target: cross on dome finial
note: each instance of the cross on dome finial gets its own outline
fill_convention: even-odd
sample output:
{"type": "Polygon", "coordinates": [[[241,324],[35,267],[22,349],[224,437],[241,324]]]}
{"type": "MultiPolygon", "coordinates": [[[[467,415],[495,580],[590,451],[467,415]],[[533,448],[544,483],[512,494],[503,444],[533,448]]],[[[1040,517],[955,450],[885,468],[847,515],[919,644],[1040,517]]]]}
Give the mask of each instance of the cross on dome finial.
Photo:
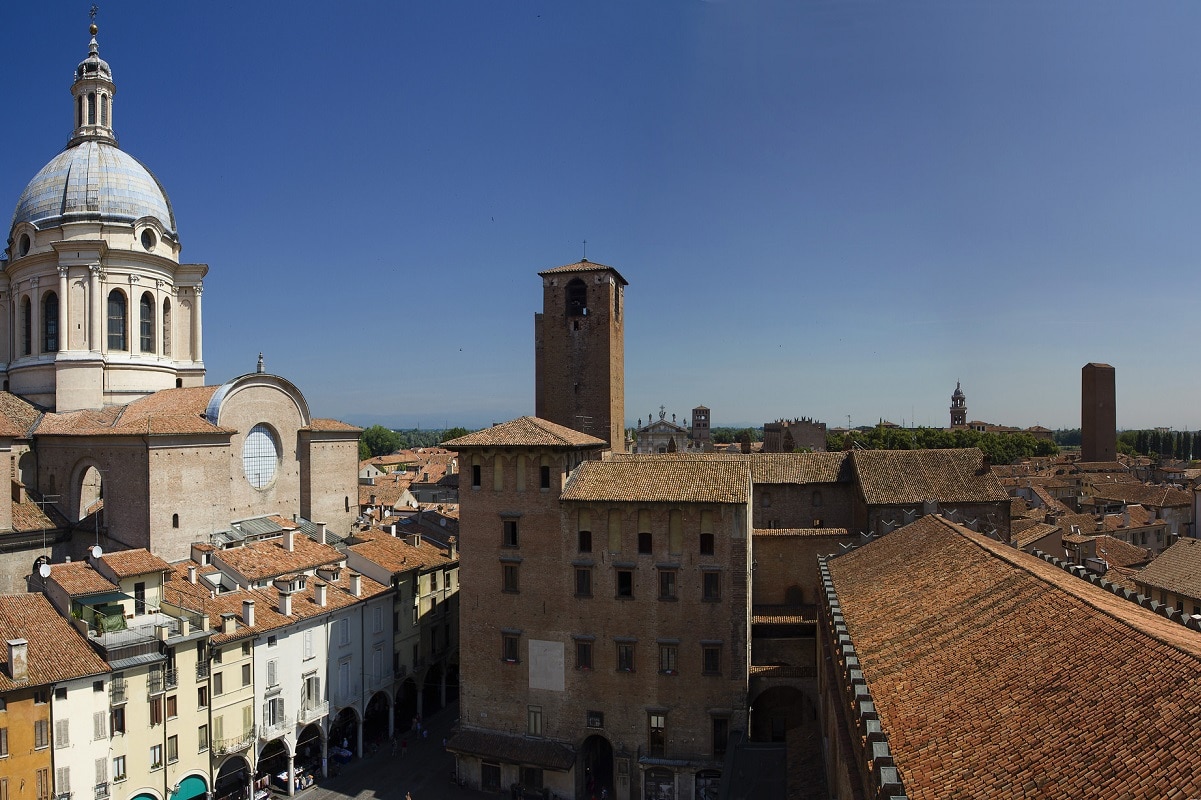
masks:
{"type": "Polygon", "coordinates": [[[93,4],[89,12],[91,22],[89,30],[93,37],[97,34],[98,28],[95,21],[98,10],[98,5],[93,4]]]}

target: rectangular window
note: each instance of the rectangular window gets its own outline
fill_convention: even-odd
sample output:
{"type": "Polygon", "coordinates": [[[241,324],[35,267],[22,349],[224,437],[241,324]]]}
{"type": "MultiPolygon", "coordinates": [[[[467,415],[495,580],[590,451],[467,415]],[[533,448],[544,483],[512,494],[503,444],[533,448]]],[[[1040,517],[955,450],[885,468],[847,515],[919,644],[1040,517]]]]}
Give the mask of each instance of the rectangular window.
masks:
{"type": "Polygon", "coordinates": [[[547,489],[551,488],[551,477],[550,466],[546,465],[540,465],[540,489],[547,489]]]}
{"type": "Polygon", "coordinates": [[[219,740],[224,739],[224,732],[223,728],[224,716],[215,716],[212,721],[212,730],[214,739],[219,740]]]}
{"type": "Polygon", "coordinates": [[[678,671],[678,645],[661,644],[659,650],[659,671],[664,674],[675,675],[678,671]]]}
{"type": "Polygon", "coordinates": [[[249,656],[251,653],[251,645],[250,641],[244,641],[242,644],[242,656],[249,656]]]}
{"type": "Polygon", "coordinates": [[[177,699],[177,695],[171,695],[166,697],[166,715],[169,720],[178,716],[177,699]]]}
{"type": "Polygon", "coordinates": [[[47,704],[49,701],[49,693],[48,689],[39,689],[34,691],[34,700],[35,704],[47,704]]]}
{"type": "Polygon", "coordinates": [[[591,579],[592,571],[591,567],[577,567],[575,570],[575,595],[578,597],[592,597],[592,583],[591,579]]]}
{"type": "Polygon", "coordinates": [[[711,533],[701,533],[699,541],[699,550],[701,555],[714,555],[714,535],[711,533]]]}
{"type": "Polygon", "coordinates": [[[267,684],[269,688],[278,685],[278,659],[272,659],[267,662],[267,684]]]}
{"type": "Polygon", "coordinates": [[[98,791],[103,786],[103,792],[99,791],[97,793],[99,797],[107,796],[107,792],[108,772],[108,762],[107,758],[99,758],[94,761],[95,781],[98,791]]]}
{"type": "Polygon", "coordinates": [[[578,548],[578,552],[591,552],[592,548],[591,519],[591,514],[589,509],[580,509],[577,514],[578,548]]]}
{"type": "Polygon", "coordinates": [[[527,735],[534,736],[542,736],[543,732],[542,707],[531,705],[527,707],[527,735]]]}
{"type": "Polygon", "coordinates": [[[481,767],[481,788],[486,791],[499,791],[501,787],[501,769],[499,764],[488,762],[482,762],[481,767]]]}
{"type": "Polygon", "coordinates": [[[653,757],[661,757],[664,755],[665,733],[665,714],[652,712],[648,714],[648,754],[653,757]]]}
{"type": "Polygon", "coordinates": [[[712,751],[714,758],[720,759],[725,757],[727,747],[727,742],[729,734],[729,720],[724,717],[712,717],[712,751]]]}
{"type": "Polygon", "coordinates": [[[161,697],[156,696],[150,700],[150,724],[153,725],[161,724],[163,721],[163,709],[161,697]]]}
{"type": "Polygon", "coordinates": [[[576,668],[579,669],[589,670],[593,667],[592,648],[592,641],[576,640],[576,668]]]}
{"type": "Polygon", "coordinates": [[[6,757],[9,755],[8,744],[8,731],[7,727],[2,727],[0,730],[0,757],[6,757]]]}
{"type": "Polygon", "coordinates": [[[55,768],[55,793],[61,796],[64,795],[69,797],[71,793],[70,786],[69,767],[63,767],[55,768]]]}
{"type": "Polygon", "coordinates": [[[600,711],[590,710],[586,712],[586,726],[590,728],[604,728],[604,713],[600,711]]]}
{"type": "Polygon", "coordinates": [[[93,713],[93,740],[101,740],[107,737],[107,713],[103,711],[98,711],[93,713]]]}
{"type": "Polygon", "coordinates": [[[592,552],[592,536],[591,531],[585,530],[578,531],[578,551],[582,553],[588,553],[592,552]]]}
{"type": "Polygon", "coordinates": [[[273,635],[272,636],[268,636],[267,641],[267,645],[269,648],[273,648],[277,646],[277,637],[273,635]]]}
{"type": "Polygon", "coordinates": [[[518,547],[518,523],[516,519],[504,519],[502,526],[502,546],[509,547],[518,547]]]}
{"type": "Polygon", "coordinates": [[[35,749],[41,749],[49,746],[49,720],[38,720],[34,722],[35,738],[35,749]]]}
{"type": "Polygon", "coordinates": [[[209,704],[209,696],[208,687],[202,686],[197,689],[197,699],[198,708],[207,708],[209,704]]]}
{"type": "Polygon", "coordinates": [[[167,755],[168,763],[173,763],[178,760],[178,735],[173,735],[168,737],[167,742],[167,755]]]}
{"type": "Polygon", "coordinates": [[[619,642],[617,645],[617,670],[621,672],[634,672],[634,643],[630,642],[619,642]]]}
{"type": "Polygon", "coordinates": [[[619,598],[633,598],[633,574],[632,570],[620,569],[616,572],[617,584],[616,596],[619,598]]]}
{"type": "Polygon", "coordinates": [[[113,760],[113,781],[123,781],[127,778],[125,763],[126,761],[125,756],[115,756],[113,760]]]}
{"type": "Polygon", "coordinates": [[[151,769],[156,769],[162,767],[163,763],[163,746],[160,744],[155,744],[150,747],[150,759],[151,769]]]}
{"type": "Polygon", "coordinates": [[[653,540],[651,532],[639,532],[638,537],[637,546],[639,554],[651,554],[653,551],[653,540]]]}
{"type": "Polygon", "coordinates": [[[223,694],[223,672],[217,672],[212,675],[213,691],[214,696],[219,696],[223,694]]]}
{"type": "Polygon", "coordinates": [[[481,466],[478,464],[472,464],[471,483],[472,488],[480,488],[481,484],[481,466]]]}
{"type": "Polygon", "coordinates": [[[711,602],[719,601],[721,597],[721,574],[718,572],[702,572],[703,585],[702,598],[704,601],[711,602]]]}
{"type": "MultiPolygon", "coordinates": [[[[373,609],[373,632],[378,633],[383,631],[383,608],[378,606],[373,609]]],[[[436,572],[435,574],[435,580],[436,578],[436,572]]]]}
{"type": "Polygon", "coordinates": [[[122,706],[112,709],[111,716],[111,723],[110,730],[113,735],[123,734],[126,732],[125,717],[125,708],[122,706]]]}
{"type": "Polygon", "coordinates": [[[517,564],[502,564],[502,591],[508,593],[517,593],[519,590],[519,576],[517,564]]]}
{"type": "Polygon", "coordinates": [[[340,620],[340,630],[341,634],[340,641],[340,645],[348,645],[350,642],[350,621],[348,617],[340,620]]]}
{"type": "Polygon", "coordinates": [[[702,658],[703,674],[710,675],[715,675],[720,674],[721,668],[721,649],[719,645],[706,644],[702,648],[702,658]]]}
{"type": "Polygon", "coordinates": [[[198,747],[199,751],[206,751],[209,747],[209,740],[208,725],[200,725],[198,728],[198,747]]]}
{"type": "Polygon", "coordinates": [[[36,794],[37,800],[49,800],[51,789],[50,785],[49,770],[48,768],[36,770],[36,794]]]}
{"type": "Polygon", "coordinates": [[[214,664],[218,664],[222,663],[222,650],[215,646],[212,650],[212,660],[214,664]]]}
{"type": "Polygon", "coordinates": [[[70,743],[69,738],[69,719],[61,719],[55,721],[55,748],[61,748],[68,747],[70,743]]]}
{"type": "Polygon", "coordinates": [[[538,767],[522,766],[520,772],[522,785],[524,786],[527,793],[532,792],[541,795],[543,787],[543,770],[538,767]]]}
{"type": "Polygon", "coordinates": [[[252,668],[251,664],[243,664],[241,668],[241,682],[243,687],[249,686],[252,681],[252,668]]]}
{"type": "Polygon", "coordinates": [[[519,659],[519,635],[515,634],[502,634],[502,659],[507,662],[512,663],[517,663],[519,659]]]}
{"type": "Polygon", "coordinates": [[[659,571],[659,599],[664,600],[673,600],[677,599],[677,571],[670,569],[663,569],[659,571]]]}

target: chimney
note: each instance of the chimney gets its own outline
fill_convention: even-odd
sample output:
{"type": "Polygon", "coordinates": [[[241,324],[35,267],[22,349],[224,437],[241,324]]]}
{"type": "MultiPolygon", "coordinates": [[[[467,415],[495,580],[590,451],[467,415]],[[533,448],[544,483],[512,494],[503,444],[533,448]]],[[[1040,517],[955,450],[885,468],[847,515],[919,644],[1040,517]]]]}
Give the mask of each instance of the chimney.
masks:
{"type": "Polygon", "coordinates": [[[369,505],[374,506],[376,505],[377,495],[373,494],[369,494],[369,505]]]}
{"type": "Polygon", "coordinates": [[[395,523],[390,526],[390,532],[393,537],[397,537],[397,526],[395,523]]]}
{"type": "Polygon", "coordinates": [[[283,533],[283,546],[286,551],[291,552],[294,550],[294,529],[285,529],[283,533]]]}
{"type": "Polygon", "coordinates": [[[230,634],[235,632],[236,628],[236,616],[233,612],[229,612],[221,614],[221,632],[224,634],[230,634]]]}
{"type": "Polygon", "coordinates": [[[243,601],[242,607],[244,612],[242,613],[244,624],[248,627],[253,627],[255,624],[255,600],[248,599],[243,601]]]}
{"type": "Polygon", "coordinates": [[[194,564],[188,566],[188,582],[194,585],[197,583],[197,568],[194,564]]]}
{"type": "Polygon", "coordinates": [[[281,590],[279,593],[279,597],[278,610],[281,615],[290,617],[292,609],[292,601],[290,593],[281,590]]]}
{"type": "Polygon", "coordinates": [[[457,556],[457,536],[450,536],[448,539],[448,558],[453,561],[457,556]]]}
{"type": "Polygon", "coordinates": [[[349,575],[350,592],[353,596],[357,597],[361,596],[361,575],[356,572],[351,572],[349,575]]]}
{"type": "Polygon", "coordinates": [[[324,583],[316,583],[314,587],[315,599],[318,606],[322,607],[326,607],[326,599],[327,585],[324,583]]]}
{"type": "Polygon", "coordinates": [[[421,535],[418,533],[414,533],[407,536],[407,541],[410,546],[415,547],[419,547],[421,542],[421,535]]]}
{"type": "Polygon", "coordinates": [[[28,677],[27,665],[28,651],[28,642],[24,639],[12,639],[7,641],[9,673],[10,679],[15,682],[27,681],[28,677]]]}
{"type": "Polygon", "coordinates": [[[327,524],[324,522],[317,522],[316,524],[318,531],[318,541],[322,544],[328,544],[326,533],[327,524]]]}

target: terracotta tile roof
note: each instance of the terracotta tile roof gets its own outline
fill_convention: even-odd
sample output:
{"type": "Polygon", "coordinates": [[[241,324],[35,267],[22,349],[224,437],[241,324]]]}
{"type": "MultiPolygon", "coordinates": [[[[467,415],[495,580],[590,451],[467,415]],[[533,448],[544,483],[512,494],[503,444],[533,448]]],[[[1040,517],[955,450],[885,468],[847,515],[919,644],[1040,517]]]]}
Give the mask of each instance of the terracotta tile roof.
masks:
{"type": "Polygon", "coordinates": [[[349,545],[349,549],[394,574],[415,568],[422,569],[436,568],[458,563],[458,556],[451,560],[447,550],[423,538],[418,546],[414,547],[402,536],[395,537],[381,531],[363,531],[355,535],[355,540],[362,540],[349,545]]]}
{"type": "Polygon", "coordinates": [[[51,530],[57,528],[66,528],[70,526],[70,522],[66,520],[53,504],[44,507],[38,503],[40,496],[30,492],[24,502],[12,502],[12,531],[17,532],[29,532],[41,530],[51,530]]]}
{"type": "Polygon", "coordinates": [[[1113,472],[1126,473],[1130,470],[1120,462],[1087,462],[1079,461],[1072,464],[1073,470],[1077,472],[1113,472]]]}
{"type": "Polygon", "coordinates": [[[1170,507],[1187,506],[1191,504],[1192,498],[1190,493],[1173,487],[1151,486],[1139,483],[1117,483],[1101,486],[1095,486],[1093,494],[1095,498],[1105,500],[1139,504],[1144,506],[1161,507],[1170,507]]]}
{"type": "Polygon", "coordinates": [[[828,562],[834,584],[859,662],[908,796],[914,800],[939,800],[971,787],[970,795],[982,797],[1033,796],[1062,799],[1104,795],[1142,800],[1201,795],[1201,755],[1193,744],[1201,733],[1200,634],[1032,557],[936,517],[927,517],[828,562]],[[1117,720],[1122,735],[1112,735],[1117,720]]]}
{"type": "Polygon", "coordinates": [[[101,561],[109,567],[118,578],[130,577],[143,574],[167,571],[171,569],[171,565],[162,559],[143,548],[129,550],[110,552],[101,556],[101,561]]]}
{"type": "Polygon", "coordinates": [[[375,496],[374,504],[390,507],[394,506],[411,484],[411,480],[406,473],[398,471],[390,474],[378,476],[374,484],[359,484],[359,505],[365,505],[372,504],[372,497],[375,496]]]}
{"type": "Polygon", "coordinates": [[[564,500],[623,502],[711,503],[740,504],[749,502],[750,476],[746,464],[741,462],[709,459],[663,459],[647,458],[583,462],[572,473],[562,494],[564,500]]]}
{"type": "Polygon", "coordinates": [[[224,563],[250,581],[257,581],[277,577],[284,574],[307,571],[326,564],[342,560],[342,556],[335,548],[315,542],[306,536],[296,533],[293,537],[293,551],[284,549],[283,538],[249,542],[242,546],[215,551],[212,558],[219,567],[224,563]]]}
{"type": "Polygon", "coordinates": [[[1180,538],[1135,575],[1134,580],[1141,584],[1194,598],[1201,598],[1201,540],[1190,538],[1180,538]]]}
{"type": "Polygon", "coordinates": [[[214,425],[205,418],[204,413],[208,402],[219,386],[203,386],[160,390],[125,406],[111,406],[97,411],[91,410],[45,414],[35,431],[39,435],[162,435],[200,433],[229,433],[233,430],[214,425]]]}
{"type": "Polygon", "coordinates": [[[76,597],[117,591],[119,587],[93,569],[91,565],[85,561],[74,561],[65,563],[56,563],[51,565],[51,574],[49,579],[59,585],[69,596],[76,597]]]}
{"type": "Polygon", "coordinates": [[[332,431],[359,432],[361,428],[335,419],[323,418],[313,418],[310,423],[308,429],[314,431],[332,431]]]}
{"type": "Polygon", "coordinates": [[[0,436],[15,438],[28,438],[42,413],[40,409],[14,394],[5,391],[0,393],[0,436]]]}
{"type": "Polygon", "coordinates": [[[1112,566],[1129,567],[1145,563],[1150,557],[1150,551],[1146,549],[1126,542],[1108,535],[1093,536],[1094,542],[1096,557],[1104,559],[1112,566]]]}
{"type": "MultiPolygon", "coordinates": [[[[1061,530],[1059,526],[1045,523],[1038,522],[1030,526],[1023,528],[1020,532],[1011,528],[1011,538],[1019,549],[1026,549],[1040,540],[1061,530]]],[[[1053,553],[1058,556],[1062,554],[1053,553]]]]}
{"type": "Polygon", "coordinates": [[[853,463],[860,480],[861,490],[869,505],[914,504],[935,499],[941,503],[967,503],[1008,502],[1008,496],[992,471],[983,469],[983,454],[976,448],[963,449],[894,451],[862,450],[853,452],[853,463]]]}
{"type": "Polygon", "coordinates": [[[522,446],[564,448],[598,448],[607,445],[603,440],[539,418],[526,416],[442,443],[446,447],[456,449],[502,446],[522,446]]]}
{"type": "Polygon", "coordinates": [[[553,275],[563,273],[597,271],[609,270],[615,273],[621,281],[623,285],[628,285],[628,283],[615,268],[593,262],[584,259],[579,262],[565,265],[539,272],[539,276],[553,275]]]}
{"type": "Polygon", "coordinates": [[[808,538],[843,537],[850,535],[846,528],[777,528],[761,529],[755,528],[752,536],[759,537],[785,537],[808,538]]]}
{"type": "Polygon", "coordinates": [[[65,618],[59,615],[47,599],[41,594],[0,595],[0,642],[16,639],[24,639],[28,642],[27,657],[27,680],[16,684],[10,678],[7,647],[0,647],[0,693],[19,687],[36,686],[109,672],[109,667],[65,618]]]}

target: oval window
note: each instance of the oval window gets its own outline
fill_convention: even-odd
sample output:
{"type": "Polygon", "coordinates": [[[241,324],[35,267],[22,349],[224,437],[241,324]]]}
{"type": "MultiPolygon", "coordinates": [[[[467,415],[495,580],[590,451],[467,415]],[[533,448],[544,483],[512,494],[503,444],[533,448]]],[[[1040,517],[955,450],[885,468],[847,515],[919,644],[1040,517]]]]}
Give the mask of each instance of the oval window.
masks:
{"type": "Polygon", "coordinates": [[[274,480],[279,462],[279,445],[274,431],[265,424],[257,424],[250,431],[243,444],[242,453],[244,474],[248,482],[255,488],[262,488],[268,485],[274,480]]]}
{"type": "Polygon", "coordinates": [[[141,242],[143,247],[147,250],[153,250],[156,243],[156,236],[153,230],[147,228],[142,230],[141,235],[141,242]]]}
{"type": "Polygon", "coordinates": [[[30,238],[28,234],[22,234],[19,239],[18,252],[20,256],[24,256],[28,254],[31,246],[30,238]]]}

